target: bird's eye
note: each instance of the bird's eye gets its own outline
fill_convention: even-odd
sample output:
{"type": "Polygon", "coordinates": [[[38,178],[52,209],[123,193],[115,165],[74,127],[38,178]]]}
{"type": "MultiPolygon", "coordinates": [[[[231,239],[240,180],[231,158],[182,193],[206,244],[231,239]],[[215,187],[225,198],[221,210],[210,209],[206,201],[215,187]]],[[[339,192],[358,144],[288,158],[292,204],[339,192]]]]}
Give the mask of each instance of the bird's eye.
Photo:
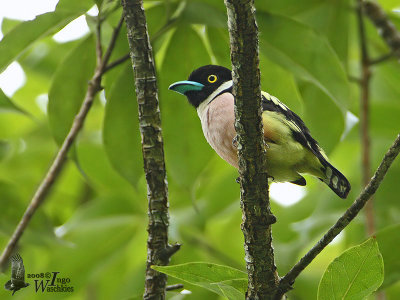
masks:
{"type": "Polygon", "coordinates": [[[208,80],[209,83],[213,83],[217,81],[217,79],[218,79],[216,75],[209,75],[207,80],[208,80]]]}

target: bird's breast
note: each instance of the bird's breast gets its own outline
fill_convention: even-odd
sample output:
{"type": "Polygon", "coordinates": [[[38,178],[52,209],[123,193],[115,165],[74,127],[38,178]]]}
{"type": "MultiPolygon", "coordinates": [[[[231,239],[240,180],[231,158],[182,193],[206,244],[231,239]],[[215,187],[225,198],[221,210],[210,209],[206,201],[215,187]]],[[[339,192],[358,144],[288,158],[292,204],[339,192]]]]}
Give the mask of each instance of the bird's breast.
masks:
{"type": "Polygon", "coordinates": [[[198,107],[197,111],[201,122],[204,135],[206,139],[211,146],[217,153],[221,157],[233,166],[237,168],[238,164],[237,152],[232,143],[236,133],[234,126],[235,117],[234,114],[234,99],[232,93],[223,93],[209,103],[204,102],[198,107]]]}

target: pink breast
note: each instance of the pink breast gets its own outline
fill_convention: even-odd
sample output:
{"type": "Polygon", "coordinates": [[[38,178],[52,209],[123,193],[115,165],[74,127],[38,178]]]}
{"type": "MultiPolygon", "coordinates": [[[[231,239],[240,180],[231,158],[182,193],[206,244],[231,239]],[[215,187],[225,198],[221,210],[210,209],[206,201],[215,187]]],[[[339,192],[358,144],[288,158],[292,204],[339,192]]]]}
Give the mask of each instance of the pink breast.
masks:
{"type": "Polygon", "coordinates": [[[234,126],[235,117],[234,116],[234,100],[232,94],[228,93],[224,93],[213,100],[208,106],[203,117],[201,117],[202,125],[204,134],[211,147],[216,151],[218,155],[232,165],[237,168],[238,166],[237,152],[232,143],[236,133],[234,126]]]}

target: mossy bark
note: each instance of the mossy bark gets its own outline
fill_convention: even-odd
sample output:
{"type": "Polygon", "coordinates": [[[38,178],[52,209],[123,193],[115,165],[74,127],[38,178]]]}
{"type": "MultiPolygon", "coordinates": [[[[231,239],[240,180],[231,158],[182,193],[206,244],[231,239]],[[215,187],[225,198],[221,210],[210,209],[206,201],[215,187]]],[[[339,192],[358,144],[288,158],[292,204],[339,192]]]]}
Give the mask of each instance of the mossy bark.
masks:
{"type": "Polygon", "coordinates": [[[228,14],[228,22],[230,37],[231,57],[234,83],[233,90],[235,97],[235,115],[236,119],[235,126],[237,133],[241,195],[242,221],[242,229],[245,241],[245,257],[248,276],[248,288],[245,299],[271,299],[275,293],[279,279],[277,275],[272,244],[271,225],[275,222],[275,218],[271,212],[268,192],[268,176],[265,166],[266,149],[263,137],[262,114],[258,49],[258,30],[255,18],[253,0],[225,0],[228,14]]]}
{"type": "Polygon", "coordinates": [[[179,245],[168,245],[168,228],[169,224],[168,203],[168,192],[164,157],[164,153],[157,85],[152,49],[150,43],[142,0],[122,0],[127,28],[130,51],[134,74],[139,115],[139,119],[145,175],[147,180],[148,200],[148,215],[149,219],[147,247],[148,249],[144,299],[165,299],[165,292],[167,276],[152,269],[151,265],[167,265],[171,256],[179,249],[179,245]]]}

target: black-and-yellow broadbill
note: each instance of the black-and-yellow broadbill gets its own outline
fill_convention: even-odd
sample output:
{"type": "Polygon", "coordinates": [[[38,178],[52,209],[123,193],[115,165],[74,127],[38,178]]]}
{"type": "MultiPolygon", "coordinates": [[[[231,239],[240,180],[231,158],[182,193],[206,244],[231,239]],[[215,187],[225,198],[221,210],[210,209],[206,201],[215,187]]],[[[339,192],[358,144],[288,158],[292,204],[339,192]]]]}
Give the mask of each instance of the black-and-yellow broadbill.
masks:
{"type": "MultiPolygon", "coordinates": [[[[274,182],[290,182],[302,186],[306,185],[306,181],[301,174],[311,174],[325,183],[341,198],[346,198],[350,190],[350,184],[346,177],[331,164],[324,152],[317,142],[311,135],[309,130],[299,116],[292,111],[284,104],[275,97],[265,92],[262,92],[263,123],[264,137],[267,149],[266,154],[267,172],[274,182]]],[[[238,160],[235,140],[236,134],[234,126],[235,119],[234,110],[234,97],[232,93],[233,84],[231,71],[225,67],[214,65],[206,65],[193,71],[187,80],[174,83],[170,85],[170,89],[186,96],[190,104],[196,108],[202,127],[205,138],[218,155],[234,167],[238,168],[238,160]]]]}

